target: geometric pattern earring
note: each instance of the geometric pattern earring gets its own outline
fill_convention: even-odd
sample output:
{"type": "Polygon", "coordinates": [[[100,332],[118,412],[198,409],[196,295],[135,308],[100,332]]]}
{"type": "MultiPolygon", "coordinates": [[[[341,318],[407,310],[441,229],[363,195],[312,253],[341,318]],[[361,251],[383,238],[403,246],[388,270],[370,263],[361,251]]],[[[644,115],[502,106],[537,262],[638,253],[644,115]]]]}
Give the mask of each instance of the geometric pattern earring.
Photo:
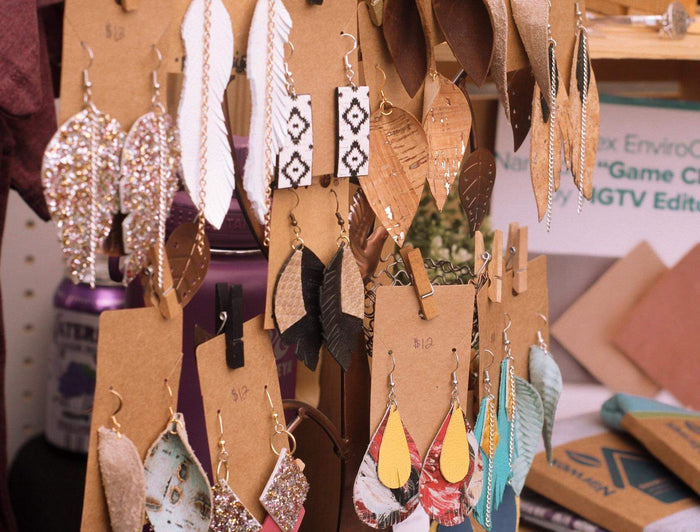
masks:
{"type": "Polygon", "coordinates": [[[118,122],[98,109],[92,101],[92,85],[88,72],[94,60],[93,51],[84,41],[80,43],[89,55],[89,64],[83,71],[83,109],[68,119],[59,129],[47,145],[42,162],[42,180],[47,205],[53,220],[57,223],[62,250],[73,283],[85,282],[94,287],[96,254],[110,231],[113,217],[119,210],[118,189],[118,179],[120,160],[125,134],[118,122]]]}
{"type": "Polygon", "coordinates": [[[124,249],[127,254],[124,281],[127,285],[147,265],[149,249],[157,246],[156,283],[161,292],[165,243],[165,223],[178,183],[178,171],[181,165],[179,136],[176,124],[166,111],[161,100],[160,84],[157,75],[163,57],[154,44],[151,49],[157,54],[158,64],[152,72],[153,92],[150,111],[137,119],[128,134],[121,154],[120,189],[121,211],[127,215],[122,224],[124,249]]]}
{"type": "Polygon", "coordinates": [[[212,489],[213,495],[213,506],[212,519],[209,532],[227,532],[231,531],[242,532],[260,532],[262,526],[236,495],[228,484],[229,475],[228,460],[229,456],[225,446],[222,416],[220,410],[217,412],[220,430],[218,461],[216,472],[216,482],[212,489]]]}

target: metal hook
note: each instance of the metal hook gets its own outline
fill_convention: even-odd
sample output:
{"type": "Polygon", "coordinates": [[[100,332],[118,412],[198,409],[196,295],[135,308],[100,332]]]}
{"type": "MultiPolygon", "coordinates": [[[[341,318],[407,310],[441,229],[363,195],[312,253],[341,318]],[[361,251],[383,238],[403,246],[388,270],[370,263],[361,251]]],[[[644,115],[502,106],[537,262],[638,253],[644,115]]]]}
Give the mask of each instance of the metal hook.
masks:
{"type": "Polygon", "coordinates": [[[460,361],[457,350],[456,348],[453,348],[452,351],[455,356],[456,360],[456,366],[453,372],[453,374],[456,374],[460,366],[460,361]]]}
{"type": "Polygon", "coordinates": [[[152,49],[156,54],[158,62],[154,70],[159,70],[162,65],[163,58],[162,54],[156,44],[152,44],[152,49]]]}
{"type": "MultiPolygon", "coordinates": [[[[540,348],[541,348],[546,351],[547,351],[547,345],[542,335],[541,329],[537,329],[537,337],[539,344],[540,348]]],[[[538,311],[536,313],[538,317],[539,317],[543,320],[545,325],[547,325],[548,321],[546,316],[538,311]]]]}
{"type": "Polygon", "coordinates": [[[392,389],[395,385],[395,383],[393,377],[394,372],[396,368],[396,363],[395,358],[393,352],[393,350],[389,350],[387,354],[391,357],[392,363],[392,368],[389,374],[390,387],[391,385],[392,389]]]}
{"type": "Polygon", "coordinates": [[[382,76],[382,84],[380,90],[380,94],[384,99],[384,90],[386,83],[387,79],[385,71],[377,64],[375,64],[375,69],[376,69],[381,72],[382,76]]]}
{"type": "Polygon", "coordinates": [[[266,384],[264,388],[268,399],[268,400],[270,407],[273,411],[274,413],[274,405],[269,392],[268,387],[266,384]]]}
{"type": "Polygon", "coordinates": [[[165,379],[164,383],[167,389],[168,393],[170,397],[170,403],[168,407],[171,418],[171,420],[175,420],[175,412],[173,406],[174,395],[171,387],[168,382],[168,379],[165,379]]]}
{"type": "Polygon", "coordinates": [[[291,72],[289,68],[289,62],[293,56],[295,49],[293,44],[289,41],[285,42],[289,47],[290,51],[289,56],[284,58],[284,73],[287,86],[287,90],[290,96],[296,97],[296,92],[294,80],[291,72]]]}
{"type": "Polygon", "coordinates": [[[220,435],[221,439],[223,439],[224,431],[223,426],[223,422],[221,412],[221,410],[217,410],[217,413],[220,430],[220,435]]]}
{"type": "Polygon", "coordinates": [[[119,401],[118,406],[115,411],[110,415],[114,418],[121,410],[123,406],[123,399],[119,392],[117,392],[111,385],[109,388],[110,393],[112,393],[118,400],[119,401]]]}
{"type": "Polygon", "coordinates": [[[508,324],[506,326],[503,331],[503,340],[505,345],[507,346],[511,343],[508,336],[508,331],[512,325],[512,321],[508,313],[504,311],[504,314],[507,320],[508,320],[508,324]]]}
{"type": "Polygon", "coordinates": [[[293,44],[289,41],[286,42],[286,43],[289,47],[290,50],[289,57],[285,59],[288,61],[293,57],[293,56],[295,49],[293,44]]]}
{"type": "Polygon", "coordinates": [[[493,352],[489,349],[484,349],[483,351],[490,354],[491,356],[491,360],[489,364],[489,365],[484,368],[484,371],[487,372],[490,367],[491,369],[491,367],[495,361],[495,356],[493,352]]]}
{"type": "Polygon", "coordinates": [[[387,79],[385,71],[377,64],[375,64],[375,68],[381,72],[383,79],[382,84],[380,90],[380,95],[381,99],[380,104],[380,112],[386,116],[391,114],[393,106],[392,102],[387,99],[384,90],[386,83],[387,79]]]}
{"type": "Polygon", "coordinates": [[[221,323],[216,333],[216,336],[220,335],[223,331],[225,327],[228,317],[228,313],[225,311],[221,311],[218,316],[218,317],[221,322],[221,323]]]}
{"type": "Polygon", "coordinates": [[[490,252],[486,251],[485,251],[481,254],[481,258],[484,262],[475,275],[478,279],[483,272],[485,270],[492,259],[492,256],[490,252]]]}
{"type": "Polygon", "coordinates": [[[85,41],[81,41],[81,45],[83,48],[87,53],[89,57],[89,62],[87,66],[84,70],[86,71],[90,69],[92,67],[94,59],[94,54],[91,48],[85,41]]]}
{"type": "Polygon", "coordinates": [[[349,37],[353,40],[353,45],[352,49],[344,54],[344,65],[346,72],[346,76],[351,86],[354,87],[356,86],[353,80],[355,74],[349,59],[349,57],[357,48],[357,40],[354,35],[341,31],[340,35],[349,37]]]}

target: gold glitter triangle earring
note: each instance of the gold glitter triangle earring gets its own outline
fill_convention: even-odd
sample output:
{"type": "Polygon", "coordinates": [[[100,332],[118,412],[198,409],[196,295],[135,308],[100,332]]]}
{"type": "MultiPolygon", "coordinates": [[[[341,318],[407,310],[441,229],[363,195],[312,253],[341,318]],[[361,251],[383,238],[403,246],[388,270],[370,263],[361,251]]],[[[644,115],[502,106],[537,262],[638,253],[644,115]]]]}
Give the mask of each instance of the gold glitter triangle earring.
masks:
{"type": "Polygon", "coordinates": [[[271,530],[275,529],[269,522],[270,518],[283,532],[290,532],[298,530],[304,515],[304,504],[309,488],[308,482],[302,471],[303,465],[300,460],[294,459],[293,455],[296,449],[296,440],[279,418],[279,414],[276,412],[267,385],[265,390],[271,409],[274,422],[274,430],[270,440],[270,448],[278,457],[274,470],[266,485],[260,498],[262,505],[268,513],[264,525],[264,530],[271,530]],[[281,435],[285,436],[291,444],[290,450],[286,446],[278,450],[275,446],[275,438],[281,435]]]}
{"type": "Polygon", "coordinates": [[[215,478],[216,482],[212,489],[213,495],[213,512],[209,532],[227,532],[231,531],[242,532],[259,532],[263,527],[236,495],[228,484],[229,476],[228,460],[229,456],[225,446],[223,422],[221,412],[217,412],[220,431],[218,461],[215,478]]]}
{"type": "Polygon", "coordinates": [[[48,209],[59,230],[59,237],[72,281],[89,283],[93,288],[95,281],[95,256],[111,228],[112,219],[119,209],[118,192],[118,181],[121,153],[125,135],[118,121],[98,109],[92,101],[92,83],[89,77],[89,71],[94,59],[93,50],[84,42],[80,43],[89,56],[89,63],[83,71],[83,109],[71,117],[60,127],[47,146],[42,163],[42,180],[48,209]]]}
{"type": "Polygon", "coordinates": [[[156,281],[158,288],[162,292],[163,259],[165,251],[165,225],[178,183],[178,172],[181,163],[179,135],[175,122],[166,111],[162,102],[158,72],[162,62],[162,54],[155,44],[151,50],[156,54],[158,62],[151,74],[153,92],[150,111],[138,118],[127,135],[121,155],[120,188],[121,211],[127,215],[122,224],[124,250],[127,254],[125,265],[124,283],[128,284],[147,265],[149,250],[155,246],[157,250],[156,281]]]}

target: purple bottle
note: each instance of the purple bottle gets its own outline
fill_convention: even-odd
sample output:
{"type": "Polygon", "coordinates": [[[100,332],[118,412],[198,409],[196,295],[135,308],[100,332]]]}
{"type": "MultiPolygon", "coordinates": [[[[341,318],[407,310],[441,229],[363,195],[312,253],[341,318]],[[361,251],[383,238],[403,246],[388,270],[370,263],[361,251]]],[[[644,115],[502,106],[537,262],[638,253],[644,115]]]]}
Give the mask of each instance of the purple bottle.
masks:
{"type": "Polygon", "coordinates": [[[88,284],[74,284],[66,277],[59,285],[54,296],[55,318],[53,336],[48,359],[49,365],[49,375],[47,383],[47,413],[45,423],[46,438],[57,447],[69,451],[87,453],[90,432],[91,412],[95,387],[95,373],[99,314],[103,311],[123,308],[125,300],[125,287],[111,281],[108,274],[106,257],[97,256],[96,287],[92,290],[88,284]]]}

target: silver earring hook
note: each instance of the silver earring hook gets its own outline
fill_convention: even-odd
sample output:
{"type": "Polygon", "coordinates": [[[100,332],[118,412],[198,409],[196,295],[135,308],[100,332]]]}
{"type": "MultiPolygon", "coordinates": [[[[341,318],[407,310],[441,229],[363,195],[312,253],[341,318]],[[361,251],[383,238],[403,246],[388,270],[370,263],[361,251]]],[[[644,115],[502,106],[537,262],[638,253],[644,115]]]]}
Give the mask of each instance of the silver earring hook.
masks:
{"type": "Polygon", "coordinates": [[[92,66],[94,61],[94,54],[90,46],[85,41],[81,41],[81,45],[88,55],[89,59],[87,66],[82,70],[83,78],[83,85],[84,91],[83,98],[84,106],[94,111],[96,110],[92,102],[92,83],[89,76],[89,70],[92,66]]]}
{"type": "Polygon", "coordinates": [[[162,65],[163,57],[161,52],[157,46],[156,44],[152,44],[151,48],[155,53],[157,57],[158,62],[154,70],[156,70],[156,71],[160,69],[162,65]]]}
{"type": "Polygon", "coordinates": [[[289,56],[285,57],[284,64],[284,73],[287,87],[287,91],[290,96],[296,97],[296,91],[293,76],[290,70],[289,66],[289,62],[293,56],[295,49],[293,44],[289,41],[286,42],[289,48],[289,56]]]}
{"type": "MultiPolygon", "coordinates": [[[[539,347],[546,352],[547,350],[547,345],[543,337],[542,333],[540,329],[538,329],[537,332],[537,338],[539,343],[539,347]]],[[[538,311],[536,313],[538,317],[539,317],[543,320],[545,325],[549,324],[548,323],[547,317],[543,314],[538,311]]]]}
{"type": "Polygon", "coordinates": [[[164,113],[165,109],[161,101],[161,92],[160,94],[161,85],[158,79],[158,72],[162,65],[163,56],[156,44],[152,44],[151,49],[156,54],[157,64],[152,72],[152,83],[153,87],[152,106],[164,113]]]}
{"type": "Polygon", "coordinates": [[[396,368],[396,363],[394,355],[393,350],[389,350],[387,354],[391,357],[392,363],[392,368],[390,372],[388,377],[390,389],[389,392],[388,397],[387,408],[392,406],[397,407],[397,402],[396,398],[395,389],[394,372],[396,368]]]}
{"type": "Polygon", "coordinates": [[[487,389],[488,394],[491,395],[491,384],[490,375],[488,369],[492,366],[495,361],[495,356],[493,352],[489,349],[484,349],[484,352],[491,354],[491,360],[488,366],[484,367],[484,385],[487,389]]]}
{"type": "Polygon", "coordinates": [[[344,65],[346,72],[346,76],[351,86],[354,87],[356,86],[353,80],[355,73],[350,62],[349,57],[357,48],[357,40],[354,35],[346,32],[341,32],[341,37],[346,36],[352,39],[353,43],[353,47],[349,51],[344,54],[344,65]]]}
{"type": "Polygon", "coordinates": [[[512,321],[508,313],[503,313],[508,321],[508,323],[503,331],[503,339],[505,355],[507,357],[511,357],[511,348],[510,346],[511,342],[508,335],[508,331],[512,325],[512,321]]]}
{"type": "Polygon", "coordinates": [[[89,45],[84,41],[81,41],[81,45],[83,48],[87,53],[89,58],[89,62],[85,69],[85,70],[89,70],[92,67],[94,59],[94,55],[93,51],[89,45]]]}

